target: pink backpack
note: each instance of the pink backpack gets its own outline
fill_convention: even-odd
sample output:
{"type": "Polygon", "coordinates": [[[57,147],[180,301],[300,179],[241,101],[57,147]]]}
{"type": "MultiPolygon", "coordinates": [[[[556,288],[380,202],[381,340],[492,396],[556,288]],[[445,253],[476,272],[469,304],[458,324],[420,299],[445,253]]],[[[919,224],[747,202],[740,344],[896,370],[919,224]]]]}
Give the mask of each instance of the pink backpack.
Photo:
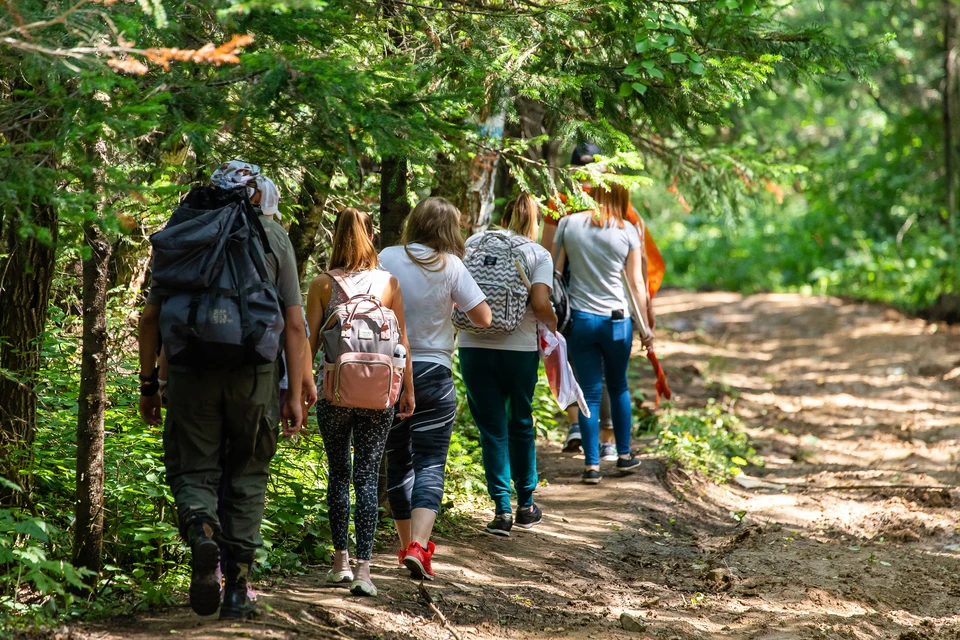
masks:
{"type": "Polygon", "coordinates": [[[383,305],[378,296],[370,291],[381,291],[391,275],[384,271],[374,271],[366,292],[358,292],[350,280],[350,276],[338,269],[327,272],[350,299],[336,307],[321,329],[321,335],[324,345],[323,372],[323,397],[333,405],[341,407],[384,410],[394,406],[399,396],[404,368],[395,364],[394,357],[399,341],[399,326],[394,312],[383,305]]]}

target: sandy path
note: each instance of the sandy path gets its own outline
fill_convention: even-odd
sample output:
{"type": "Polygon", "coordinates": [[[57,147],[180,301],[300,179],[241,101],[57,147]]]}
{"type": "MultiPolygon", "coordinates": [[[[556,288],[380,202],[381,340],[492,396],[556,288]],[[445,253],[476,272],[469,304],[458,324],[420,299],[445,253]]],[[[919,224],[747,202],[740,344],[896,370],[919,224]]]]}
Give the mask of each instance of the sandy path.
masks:
{"type": "MultiPolygon", "coordinates": [[[[883,307],[788,295],[739,296],[734,294],[665,292],[658,300],[664,337],[659,350],[673,381],[678,406],[702,406],[710,396],[734,404],[766,465],[748,473],[789,487],[786,491],[750,490],[704,483],[649,455],[640,473],[624,479],[610,474],[595,488],[579,484],[580,462],[546,445],[541,451],[543,526],[502,540],[478,532],[489,513],[478,514],[474,527],[455,539],[438,539],[438,580],[427,587],[460,638],[709,638],[752,639],[825,638],[928,640],[960,637],[960,570],[957,501],[960,401],[960,332],[905,319],[883,307]],[[644,621],[645,631],[626,632],[618,620],[624,610],[644,621]],[[742,524],[730,514],[746,510],[742,524]]],[[[264,600],[271,608],[258,623],[228,625],[197,619],[185,606],[84,631],[93,637],[114,638],[453,638],[418,599],[417,588],[388,552],[376,557],[381,598],[362,601],[321,585],[324,568],[264,589],[264,600]]]]}

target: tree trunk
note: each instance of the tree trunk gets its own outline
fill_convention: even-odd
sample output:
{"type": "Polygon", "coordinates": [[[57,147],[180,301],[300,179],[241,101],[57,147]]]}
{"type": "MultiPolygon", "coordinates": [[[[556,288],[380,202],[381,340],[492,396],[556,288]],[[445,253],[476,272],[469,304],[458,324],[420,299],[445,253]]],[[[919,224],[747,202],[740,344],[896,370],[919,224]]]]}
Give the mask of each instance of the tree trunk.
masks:
{"type": "MultiPolygon", "coordinates": [[[[3,240],[9,254],[0,263],[0,368],[6,371],[0,377],[0,474],[21,485],[27,493],[31,490],[32,446],[35,432],[37,403],[35,387],[41,360],[40,345],[47,315],[47,309],[55,265],[55,246],[57,234],[57,210],[47,203],[33,203],[31,222],[38,231],[49,236],[49,242],[40,241],[35,232],[23,238],[20,234],[20,212],[12,208],[4,212],[3,240]]],[[[15,495],[0,493],[0,505],[16,500],[15,495]]]]}
{"type": "Polygon", "coordinates": [[[289,237],[294,249],[299,278],[302,282],[308,261],[315,253],[317,249],[317,234],[322,225],[325,206],[329,195],[328,190],[329,180],[326,175],[319,177],[305,172],[302,187],[299,197],[300,209],[294,216],[297,223],[289,227],[289,237]]]}
{"type": "Polygon", "coordinates": [[[488,140],[488,147],[479,151],[469,166],[469,183],[466,194],[467,200],[467,208],[464,212],[466,219],[465,223],[468,233],[480,231],[489,226],[495,206],[495,182],[500,153],[497,148],[502,140],[505,121],[505,112],[497,111],[487,116],[479,127],[481,134],[488,140]]]}
{"type": "Polygon", "coordinates": [[[107,401],[105,387],[108,356],[106,311],[107,289],[109,278],[108,265],[112,248],[100,228],[94,223],[87,223],[84,234],[85,242],[91,251],[91,257],[83,262],[83,324],[81,377],[78,401],[77,452],[76,467],[76,521],[74,539],[74,564],[94,572],[90,583],[95,584],[100,570],[103,541],[104,457],[104,415],[107,401]]]}
{"type": "Polygon", "coordinates": [[[389,156],[382,159],[381,167],[380,212],[380,248],[392,246],[399,243],[403,222],[411,209],[407,199],[408,171],[407,158],[389,156]]]}

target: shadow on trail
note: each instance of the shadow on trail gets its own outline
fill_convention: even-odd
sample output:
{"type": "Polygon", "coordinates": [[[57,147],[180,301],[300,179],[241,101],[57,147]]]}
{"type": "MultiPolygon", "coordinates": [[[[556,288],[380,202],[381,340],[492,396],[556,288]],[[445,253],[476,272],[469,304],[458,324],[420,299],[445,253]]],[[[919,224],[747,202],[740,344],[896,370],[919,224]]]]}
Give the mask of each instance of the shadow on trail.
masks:
{"type": "MultiPolygon", "coordinates": [[[[661,328],[669,327],[658,349],[681,407],[703,406],[711,396],[741,416],[766,466],[749,469],[750,474],[790,485],[784,493],[707,483],[649,455],[638,474],[621,478],[605,465],[603,482],[593,488],[579,483],[582,461],[549,445],[540,450],[539,466],[544,485],[536,495],[546,514],[543,525],[502,539],[479,531],[492,513],[477,513],[457,537],[437,540],[437,580],[425,587],[461,639],[642,638],[791,640],[813,638],[937,640],[960,637],[960,525],[955,492],[912,488],[959,483],[960,386],[945,378],[960,358],[960,339],[955,333],[889,314],[883,307],[788,295],[743,296],[723,293],[697,294],[667,291],[658,298],[661,328]],[[623,611],[632,613],[646,630],[627,633],[618,620],[623,611]],[[849,485],[908,485],[904,488],[850,490],[849,485]]],[[[365,601],[322,585],[326,566],[264,588],[264,601],[271,607],[259,624],[230,625],[198,621],[185,607],[99,628],[97,638],[327,638],[437,639],[453,637],[424,602],[389,548],[375,557],[374,575],[382,595],[365,601]]],[[[647,392],[652,386],[648,372],[639,370],[630,378],[647,392]]]]}

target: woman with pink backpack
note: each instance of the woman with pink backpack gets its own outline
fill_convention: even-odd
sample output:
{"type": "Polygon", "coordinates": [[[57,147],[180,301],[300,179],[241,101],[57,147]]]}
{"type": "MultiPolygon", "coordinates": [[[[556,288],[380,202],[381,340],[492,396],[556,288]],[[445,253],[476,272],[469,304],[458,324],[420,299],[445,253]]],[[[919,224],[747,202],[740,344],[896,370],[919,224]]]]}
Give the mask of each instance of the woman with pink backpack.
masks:
{"type": "Polygon", "coordinates": [[[430,540],[436,516],[442,502],[446,459],[457,405],[452,369],[455,334],[451,316],[455,306],[465,313],[470,323],[478,327],[489,326],[492,316],[483,293],[463,264],[464,244],[460,229],[460,211],[445,198],[431,197],[420,202],[406,219],[401,245],[384,249],[380,255],[381,265],[398,279],[407,294],[404,299],[413,363],[413,378],[416,389],[416,410],[412,416],[398,414],[387,443],[387,483],[390,506],[400,539],[399,559],[416,579],[433,579],[432,557],[436,546],[430,540]]]}
{"type": "Polygon", "coordinates": [[[313,279],[309,289],[306,312],[312,353],[315,360],[322,339],[325,353],[321,367],[323,395],[317,404],[317,420],[329,463],[327,500],[335,553],[333,566],[326,579],[331,584],[349,583],[353,595],[376,596],[378,592],[369,575],[379,508],[377,490],[379,468],[398,399],[397,418],[410,417],[416,405],[400,282],[389,273],[379,269],[370,215],[349,207],[338,216],[329,271],[313,279]],[[351,571],[348,552],[350,507],[351,445],[353,449],[353,483],[357,500],[354,519],[356,539],[356,573],[351,571]]]}

